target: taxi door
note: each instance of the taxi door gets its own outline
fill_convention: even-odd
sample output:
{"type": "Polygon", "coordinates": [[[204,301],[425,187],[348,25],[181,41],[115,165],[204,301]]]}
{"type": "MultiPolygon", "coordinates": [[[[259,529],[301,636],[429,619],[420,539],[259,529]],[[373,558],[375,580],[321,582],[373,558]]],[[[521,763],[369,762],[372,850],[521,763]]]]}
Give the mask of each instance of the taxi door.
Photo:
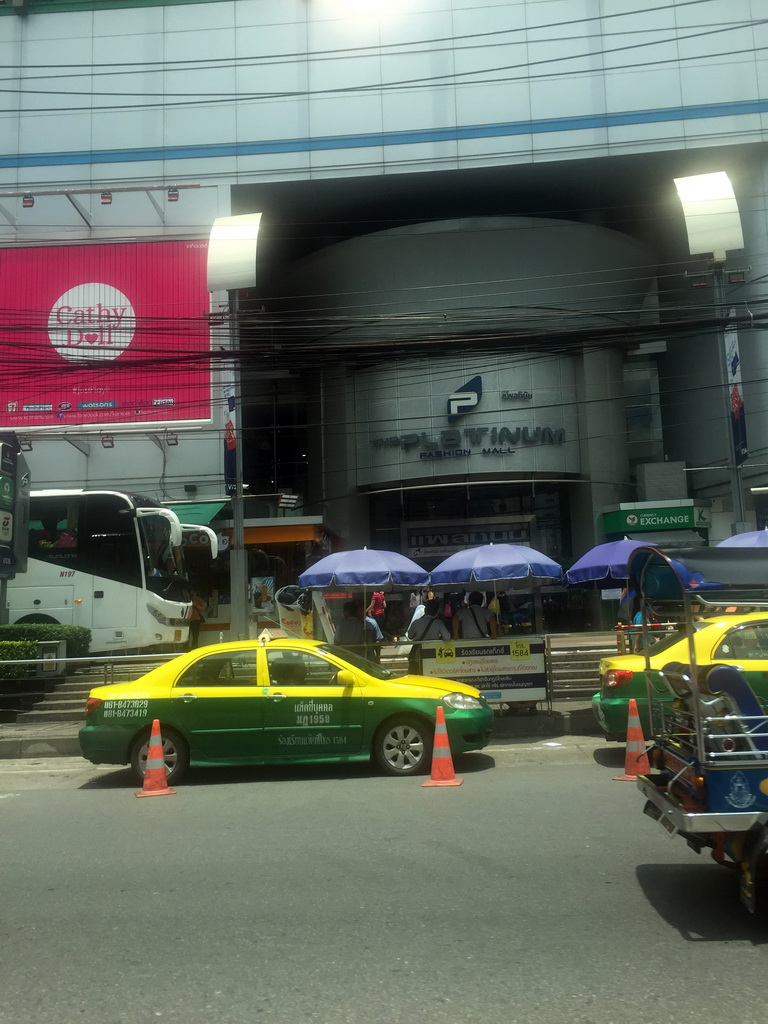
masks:
{"type": "Polygon", "coordinates": [[[186,669],[173,686],[166,719],[189,737],[191,748],[208,758],[226,760],[260,757],[263,732],[263,700],[256,676],[256,650],[231,652],[219,651],[201,657],[186,669]]]}
{"type": "Polygon", "coordinates": [[[337,681],[339,667],[313,652],[291,650],[284,648],[268,648],[264,651],[267,669],[264,692],[264,733],[263,750],[266,756],[296,758],[351,755],[361,752],[364,711],[361,687],[356,683],[345,685],[337,681]]]}

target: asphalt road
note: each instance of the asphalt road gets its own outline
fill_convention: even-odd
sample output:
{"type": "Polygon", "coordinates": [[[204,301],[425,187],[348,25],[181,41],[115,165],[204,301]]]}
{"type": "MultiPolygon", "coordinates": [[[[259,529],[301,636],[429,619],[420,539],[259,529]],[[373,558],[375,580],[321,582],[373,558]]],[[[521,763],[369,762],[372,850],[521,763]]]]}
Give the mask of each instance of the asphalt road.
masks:
{"type": "Polygon", "coordinates": [[[512,744],[455,760],[465,784],[451,789],[422,789],[419,779],[395,780],[373,774],[366,766],[200,771],[173,796],[138,801],[127,773],[58,758],[48,762],[4,762],[0,779],[0,959],[2,973],[1,1024],[143,1024],[165,1020],[190,1024],[413,1024],[620,1024],[675,1024],[713,1018],[762,1024],[768,917],[753,919],[739,906],[732,876],[666,834],[641,813],[641,798],[633,783],[611,781],[623,766],[623,750],[583,738],[512,744]]]}

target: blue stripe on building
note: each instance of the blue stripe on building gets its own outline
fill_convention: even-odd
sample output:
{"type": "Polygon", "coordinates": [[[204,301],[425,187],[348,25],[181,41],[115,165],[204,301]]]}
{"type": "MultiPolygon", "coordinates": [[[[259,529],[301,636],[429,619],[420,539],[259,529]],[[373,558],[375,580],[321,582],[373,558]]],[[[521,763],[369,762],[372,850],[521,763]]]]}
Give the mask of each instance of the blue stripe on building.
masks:
{"type": "Polygon", "coordinates": [[[0,168],[89,164],[103,164],[174,160],[226,158],[287,153],[313,152],[447,142],[609,128],[622,126],[721,118],[768,113],[768,99],[611,113],[449,128],[369,133],[313,138],[124,149],[7,155],[0,155],[0,168]]]}

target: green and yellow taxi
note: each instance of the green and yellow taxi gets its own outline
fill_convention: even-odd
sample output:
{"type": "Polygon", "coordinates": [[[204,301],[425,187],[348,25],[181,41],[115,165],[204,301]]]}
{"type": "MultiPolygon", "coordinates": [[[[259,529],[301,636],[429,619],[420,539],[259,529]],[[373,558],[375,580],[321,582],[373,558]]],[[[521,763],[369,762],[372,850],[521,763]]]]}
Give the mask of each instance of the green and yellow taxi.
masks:
{"type": "MultiPolygon", "coordinates": [[[[768,612],[754,612],[748,615],[726,614],[696,621],[694,642],[697,663],[700,668],[716,664],[739,666],[759,700],[768,710],[768,612]]],[[[605,658],[600,663],[600,691],[592,697],[593,712],[609,740],[626,740],[629,699],[636,700],[644,737],[650,737],[645,655],[638,653],[605,658]]],[[[651,671],[656,671],[671,663],[689,664],[690,660],[688,641],[683,629],[662,634],[649,650],[651,671]]],[[[672,693],[654,691],[654,700],[673,700],[672,693]]]]}
{"type": "Polygon", "coordinates": [[[101,686],[91,691],[86,706],[86,724],[78,733],[83,757],[96,764],[129,764],[138,780],[143,778],[152,720],[159,720],[169,786],[179,781],[190,765],[253,765],[271,763],[372,759],[385,773],[406,777],[429,770],[437,707],[442,706],[452,754],[481,749],[488,744],[492,729],[492,710],[476,688],[449,680],[396,673],[340,647],[316,641],[281,639],[230,643],[196,649],[174,659],[130,683],[101,686]]]}

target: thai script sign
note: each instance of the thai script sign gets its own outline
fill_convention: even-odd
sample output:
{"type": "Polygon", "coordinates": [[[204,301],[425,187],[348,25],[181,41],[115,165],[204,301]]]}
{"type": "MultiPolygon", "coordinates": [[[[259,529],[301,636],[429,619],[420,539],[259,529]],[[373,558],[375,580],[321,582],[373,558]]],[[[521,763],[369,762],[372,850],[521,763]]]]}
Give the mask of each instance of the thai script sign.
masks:
{"type": "Polygon", "coordinates": [[[476,687],[490,703],[546,700],[546,673],[543,636],[503,636],[496,639],[425,642],[421,647],[422,663],[422,674],[429,677],[453,680],[476,687]]]}

